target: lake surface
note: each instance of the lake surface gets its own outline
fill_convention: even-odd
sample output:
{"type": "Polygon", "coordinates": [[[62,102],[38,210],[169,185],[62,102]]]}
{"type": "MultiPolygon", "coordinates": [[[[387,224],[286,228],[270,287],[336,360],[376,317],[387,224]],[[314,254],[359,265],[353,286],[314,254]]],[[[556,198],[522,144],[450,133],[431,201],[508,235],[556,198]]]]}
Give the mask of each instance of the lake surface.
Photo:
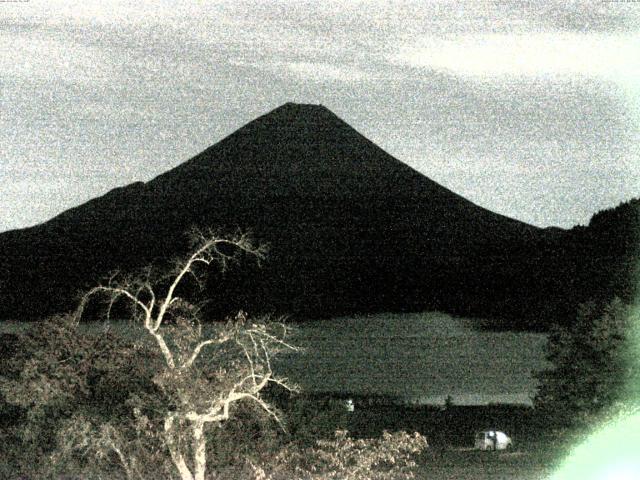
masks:
{"type": "Polygon", "coordinates": [[[532,376],[533,372],[547,367],[544,357],[546,335],[537,333],[483,331],[473,328],[474,321],[431,312],[412,314],[381,314],[316,321],[302,324],[293,335],[292,342],[306,349],[305,353],[285,354],[275,362],[275,370],[309,391],[388,395],[423,404],[439,404],[450,394],[455,404],[483,404],[495,402],[530,404],[537,385],[532,376]]]}
{"type": "MultiPolygon", "coordinates": [[[[441,404],[449,394],[456,404],[484,404],[492,402],[530,404],[536,388],[532,373],[547,367],[544,357],[546,335],[538,333],[498,332],[477,329],[473,320],[454,318],[442,313],[429,312],[409,314],[382,314],[344,317],[296,324],[290,342],[305,349],[305,353],[290,353],[274,359],[274,368],[279,375],[286,376],[307,391],[336,393],[385,395],[420,404],[441,404]]],[[[0,332],[14,332],[26,328],[24,323],[0,322],[0,332]]],[[[131,335],[136,329],[129,322],[111,324],[112,329],[131,335]]],[[[99,332],[103,325],[96,322],[85,327],[99,332]]]]}

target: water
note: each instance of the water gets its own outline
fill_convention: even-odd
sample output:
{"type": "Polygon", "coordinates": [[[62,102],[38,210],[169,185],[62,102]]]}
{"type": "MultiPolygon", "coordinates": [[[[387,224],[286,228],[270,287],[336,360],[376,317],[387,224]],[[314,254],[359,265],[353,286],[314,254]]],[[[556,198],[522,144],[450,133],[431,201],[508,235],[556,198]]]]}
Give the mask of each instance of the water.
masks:
{"type": "MultiPolygon", "coordinates": [[[[454,318],[438,312],[409,314],[381,314],[338,318],[297,324],[290,342],[305,349],[306,353],[289,353],[274,360],[274,368],[279,376],[286,376],[307,391],[340,393],[386,395],[421,404],[441,404],[449,394],[456,404],[484,404],[493,402],[531,404],[531,398],[535,393],[536,383],[532,376],[533,371],[548,367],[543,357],[546,335],[537,333],[484,331],[475,329],[473,320],[454,318]]],[[[125,335],[136,336],[142,334],[130,322],[110,323],[110,328],[125,335]]],[[[0,332],[15,332],[25,328],[25,323],[1,322],[0,332]]],[[[84,326],[97,332],[104,328],[105,324],[97,323],[84,326]]]]}
{"type": "Polygon", "coordinates": [[[544,357],[545,334],[517,332],[494,332],[475,329],[471,320],[457,319],[438,313],[420,313],[416,314],[381,314],[368,316],[348,317],[303,323],[293,335],[292,342],[306,349],[306,353],[290,353],[279,358],[275,363],[275,370],[308,391],[390,395],[411,402],[426,404],[440,404],[450,394],[455,404],[484,404],[494,402],[530,404],[536,388],[536,382],[532,376],[533,371],[547,367],[544,357]]]}

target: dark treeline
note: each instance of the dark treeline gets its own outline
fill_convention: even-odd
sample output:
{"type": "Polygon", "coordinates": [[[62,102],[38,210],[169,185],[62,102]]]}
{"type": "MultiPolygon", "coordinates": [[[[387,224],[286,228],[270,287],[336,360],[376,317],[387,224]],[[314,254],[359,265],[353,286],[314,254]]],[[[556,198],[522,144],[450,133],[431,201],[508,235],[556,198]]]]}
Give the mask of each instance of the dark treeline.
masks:
{"type": "Polygon", "coordinates": [[[588,226],[571,229],[541,229],[482,209],[394,159],[323,107],[287,104],[252,122],[185,163],[145,184],[137,183],[117,189],[35,227],[0,234],[0,319],[32,320],[74,308],[80,293],[114,270],[133,273],[151,265],[156,272],[163,272],[169,258],[186,253],[189,247],[186,234],[192,227],[215,227],[222,232],[251,231],[255,240],[271,247],[264,263],[244,259],[223,274],[211,274],[203,293],[194,288],[191,296],[210,301],[206,317],[216,320],[242,308],[252,314],[268,313],[287,314],[295,318],[314,318],[367,312],[437,310],[459,315],[492,318],[503,328],[545,329],[553,321],[574,319],[576,306],[589,299],[632,296],[639,239],[639,200],[596,214],[588,226]]]}
{"type": "Polygon", "coordinates": [[[514,442],[522,444],[532,442],[534,436],[541,433],[532,407],[518,405],[497,404],[481,406],[453,406],[446,408],[427,406],[374,406],[354,410],[349,419],[349,429],[355,437],[368,438],[378,436],[384,431],[417,431],[426,436],[434,447],[442,446],[473,447],[474,432],[489,430],[500,430],[508,433],[514,442]]]}
{"type": "Polygon", "coordinates": [[[532,407],[524,405],[495,403],[484,405],[457,405],[451,402],[443,405],[424,405],[407,403],[397,398],[375,395],[356,395],[324,393],[306,393],[276,398],[274,403],[287,412],[294,424],[286,427],[295,431],[299,426],[295,423],[304,420],[307,429],[313,429],[315,436],[330,437],[335,429],[347,429],[354,438],[377,438],[385,431],[416,431],[424,435],[433,447],[472,447],[475,432],[487,430],[500,430],[508,433],[514,441],[522,445],[533,441],[550,433],[532,407]],[[348,412],[346,406],[349,400],[353,410],[348,412]],[[319,422],[324,422],[321,428],[319,422]]]}
{"type": "Polygon", "coordinates": [[[546,329],[553,324],[569,324],[575,319],[578,306],[588,302],[604,305],[616,297],[628,304],[632,303],[637,292],[640,275],[640,199],[633,199],[615,207],[598,212],[592,218],[587,226],[578,226],[566,231],[557,231],[541,249],[531,248],[531,256],[521,264],[522,271],[517,275],[529,282],[531,295],[529,303],[522,298],[510,298],[511,306],[506,306],[503,311],[507,315],[501,315],[499,310],[489,317],[503,319],[488,324],[496,327],[534,329],[546,329]]]}

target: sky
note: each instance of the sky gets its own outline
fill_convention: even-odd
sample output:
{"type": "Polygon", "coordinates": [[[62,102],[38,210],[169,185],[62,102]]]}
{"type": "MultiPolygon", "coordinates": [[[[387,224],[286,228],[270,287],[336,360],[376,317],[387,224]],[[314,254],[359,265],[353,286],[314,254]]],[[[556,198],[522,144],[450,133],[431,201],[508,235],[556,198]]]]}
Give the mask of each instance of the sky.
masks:
{"type": "Polygon", "coordinates": [[[567,227],[587,223],[594,212],[640,195],[640,1],[456,1],[448,2],[326,1],[109,1],[1,0],[0,5],[0,231],[31,226],[119,186],[140,180],[146,181],[183,162],[260,115],[288,101],[323,104],[383,149],[432,179],[481,206],[535,225],[567,227]]]}

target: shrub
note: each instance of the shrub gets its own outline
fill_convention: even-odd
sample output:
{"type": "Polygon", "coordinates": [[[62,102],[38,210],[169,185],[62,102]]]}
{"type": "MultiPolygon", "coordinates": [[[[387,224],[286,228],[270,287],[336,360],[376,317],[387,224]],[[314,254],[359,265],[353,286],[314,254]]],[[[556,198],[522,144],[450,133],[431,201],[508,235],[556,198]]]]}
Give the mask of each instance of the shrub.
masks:
{"type": "Polygon", "coordinates": [[[282,323],[250,319],[242,312],[225,323],[212,326],[207,336],[203,331],[199,308],[180,296],[185,278],[200,280],[213,262],[224,266],[242,252],[262,259],[262,249],[254,246],[245,235],[228,238],[194,233],[194,252],[185,259],[178,260],[172,270],[153,279],[150,271],[138,277],[111,277],[108,282],[93,288],[84,296],[75,316],[55,318],[34,326],[21,338],[11,366],[0,381],[0,390],[6,402],[22,410],[25,421],[13,428],[18,437],[22,455],[15,456],[21,471],[29,471],[45,477],[67,473],[89,478],[106,474],[111,478],[123,476],[129,479],[179,477],[183,480],[205,480],[211,424],[219,426],[228,423],[249,402],[277,421],[277,413],[261,396],[261,390],[271,383],[287,387],[272,371],[271,358],[281,351],[295,349],[284,340],[287,330],[282,323]],[[140,341],[130,341],[106,331],[99,334],[82,333],[78,327],[83,312],[97,296],[107,299],[106,320],[115,304],[123,300],[131,305],[131,325],[142,333],[140,341]]]}
{"type": "Polygon", "coordinates": [[[8,428],[5,434],[11,435],[14,440],[8,453],[16,470],[36,475],[77,470],[89,472],[110,471],[121,469],[109,455],[100,455],[98,451],[89,452],[89,437],[103,436],[102,445],[107,432],[117,427],[126,433],[121,443],[131,446],[135,439],[131,434],[136,430],[136,415],[128,402],[157,390],[152,381],[155,357],[152,351],[107,331],[97,335],[82,332],[72,318],[63,316],[52,318],[32,326],[17,338],[18,347],[13,358],[6,363],[4,374],[0,379],[0,391],[7,404],[20,412],[21,420],[8,428]]]}
{"type": "Polygon", "coordinates": [[[285,449],[276,457],[276,465],[271,470],[268,478],[274,479],[297,478],[304,480],[402,480],[415,478],[416,459],[428,446],[425,438],[417,433],[410,435],[404,432],[390,433],[385,431],[380,438],[355,440],[349,437],[348,432],[343,430],[335,432],[334,438],[330,440],[318,440],[315,446],[301,449],[296,447],[285,449]]]}

